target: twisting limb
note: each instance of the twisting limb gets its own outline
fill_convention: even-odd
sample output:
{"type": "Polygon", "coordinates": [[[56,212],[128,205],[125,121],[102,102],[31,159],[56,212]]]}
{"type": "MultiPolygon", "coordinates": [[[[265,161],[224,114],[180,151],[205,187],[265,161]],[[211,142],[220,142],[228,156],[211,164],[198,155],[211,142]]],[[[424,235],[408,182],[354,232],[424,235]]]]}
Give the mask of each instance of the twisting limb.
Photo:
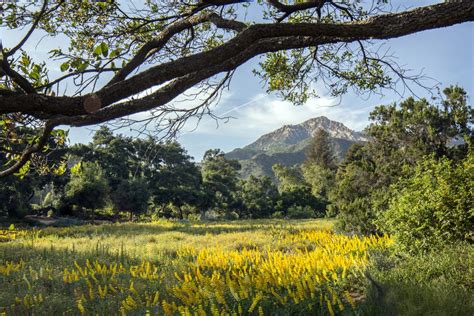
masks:
{"type": "Polygon", "coordinates": [[[159,37],[146,43],[126,65],[119,71],[117,73],[107,85],[108,86],[123,80],[140,65],[152,54],[162,49],[171,38],[175,35],[198,24],[209,21],[211,22],[219,28],[230,29],[239,32],[243,30],[246,26],[244,23],[225,19],[213,12],[203,12],[202,14],[194,16],[184,20],[179,21],[171,25],[163,31],[161,33],[159,37]]]}
{"type": "Polygon", "coordinates": [[[48,2],[48,0],[44,0],[43,3],[42,7],[38,13],[35,19],[30,28],[26,34],[18,44],[4,54],[4,58],[14,55],[26,42],[33,33],[37,27],[47,10],[48,2]]]}
{"type": "Polygon", "coordinates": [[[12,81],[16,83],[25,93],[32,94],[36,93],[36,90],[26,78],[21,75],[16,71],[12,69],[6,57],[4,56],[0,61],[0,71],[2,72],[12,79],[12,81]]]}
{"type": "Polygon", "coordinates": [[[48,121],[45,125],[41,135],[37,141],[32,145],[27,147],[22,153],[19,159],[11,166],[3,170],[0,170],[0,178],[12,175],[20,170],[30,159],[33,154],[42,150],[46,144],[50,135],[53,130],[59,123],[52,121],[48,121]]]}
{"type": "Polygon", "coordinates": [[[277,18],[277,22],[280,22],[284,20],[292,14],[299,11],[302,11],[314,8],[321,11],[322,6],[327,3],[333,1],[329,0],[311,0],[290,5],[284,4],[277,0],[267,0],[269,4],[276,8],[276,9],[284,14],[281,17],[277,18]]]}

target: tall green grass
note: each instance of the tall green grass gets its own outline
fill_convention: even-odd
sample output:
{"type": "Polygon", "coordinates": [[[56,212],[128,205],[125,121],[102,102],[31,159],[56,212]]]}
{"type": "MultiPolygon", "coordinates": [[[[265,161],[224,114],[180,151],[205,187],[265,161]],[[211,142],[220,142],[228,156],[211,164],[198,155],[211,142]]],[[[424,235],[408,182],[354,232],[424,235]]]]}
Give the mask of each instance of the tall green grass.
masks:
{"type": "Polygon", "coordinates": [[[367,299],[361,307],[361,315],[385,315],[416,316],[420,315],[433,316],[474,316],[474,246],[469,244],[459,244],[420,255],[404,255],[390,256],[386,254],[380,254],[374,261],[374,265],[370,272],[372,281],[368,283],[369,290],[367,299]]]}

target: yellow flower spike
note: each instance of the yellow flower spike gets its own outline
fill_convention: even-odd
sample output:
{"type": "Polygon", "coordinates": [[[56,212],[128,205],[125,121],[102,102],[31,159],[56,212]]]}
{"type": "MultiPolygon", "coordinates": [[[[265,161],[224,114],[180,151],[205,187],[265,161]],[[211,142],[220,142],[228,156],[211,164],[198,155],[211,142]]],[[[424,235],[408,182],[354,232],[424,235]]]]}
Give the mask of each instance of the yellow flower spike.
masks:
{"type": "Polygon", "coordinates": [[[120,312],[121,316],[126,316],[127,314],[126,313],[126,309],[124,307],[120,307],[120,312]]]}
{"type": "Polygon", "coordinates": [[[243,313],[243,309],[241,305],[239,303],[238,308],[237,310],[239,315],[242,315],[243,313]]]}
{"type": "Polygon", "coordinates": [[[32,288],[32,286],[27,277],[26,274],[23,274],[23,279],[27,285],[28,289],[31,290],[32,288]]]}
{"type": "MultiPolygon", "coordinates": [[[[197,311],[199,316],[206,316],[206,313],[202,305],[200,304],[197,311]]],[[[217,315],[219,315],[219,313],[216,306],[213,306],[214,308],[211,307],[211,312],[213,316],[214,314],[214,312],[217,311],[217,315]]]]}
{"type": "Polygon", "coordinates": [[[163,300],[162,303],[163,312],[165,316],[173,316],[174,311],[172,305],[168,304],[166,300],[163,300]]]}
{"type": "Polygon", "coordinates": [[[340,311],[343,311],[344,310],[344,306],[342,302],[339,298],[339,297],[336,296],[338,307],[340,311]]]}
{"type": "Polygon", "coordinates": [[[77,307],[79,311],[81,314],[82,315],[86,314],[85,313],[85,309],[83,305],[82,299],[78,299],[77,302],[77,307]]]}
{"type": "Polygon", "coordinates": [[[108,287],[112,294],[116,294],[118,291],[112,284],[108,284],[108,287]]]}
{"type": "Polygon", "coordinates": [[[102,290],[102,288],[100,284],[98,286],[98,293],[100,298],[103,299],[104,299],[107,294],[107,289],[108,289],[107,285],[104,286],[102,290]]]}
{"type": "Polygon", "coordinates": [[[270,290],[272,294],[276,297],[281,304],[284,305],[286,304],[286,297],[285,299],[280,295],[272,288],[270,289],[272,290],[270,290]]]}
{"type": "MultiPolygon", "coordinates": [[[[217,315],[217,316],[219,315],[219,311],[217,307],[213,302],[210,307],[211,315],[213,316],[217,315]]],[[[200,316],[202,315],[198,312],[194,315],[200,316]]]]}
{"type": "Polygon", "coordinates": [[[334,309],[333,311],[332,305],[329,299],[326,299],[328,311],[331,316],[335,316],[334,309]]]}
{"type": "Polygon", "coordinates": [[[26,307],[30,307],[30,298],[28,294],[26,295],[25,295],[23,299],[23,303],[26,307]]]}
{"type": "Polygon", "coordinates": [[[89,287],[88,291],[89,295],[89,297],[92,301],[94,298],[94,291],[93,287],[89,287]]]}
{"type": "Polygon", "coordinates": [[[262,299],[263,295],[260,291],[255,297],[252,302],[251,306],[249,308],[248,312],[250,313],[254,312],[253,311],[256,307],[260,300],[262,299]]]}
{"type": "Polygon", "coordinates": [[[348,291],[343,292],[344,296],[351,306],[352,309],[355,309],[356,307],[355,303],[352,297],[348,291]]]}
{"type": "Polygon", "coordinates": [[[135,308],[137,307],[137,303],[134,298],[129,295],[126,299],[126,301],[127,305],[131,307],[131,308],[135,308]]]}
{"type": "Polygon", "coordinates": [[[159,292],[155,292],[155,294],[152,301],[152,305],[156,305],[159,301],[159,292]]]}

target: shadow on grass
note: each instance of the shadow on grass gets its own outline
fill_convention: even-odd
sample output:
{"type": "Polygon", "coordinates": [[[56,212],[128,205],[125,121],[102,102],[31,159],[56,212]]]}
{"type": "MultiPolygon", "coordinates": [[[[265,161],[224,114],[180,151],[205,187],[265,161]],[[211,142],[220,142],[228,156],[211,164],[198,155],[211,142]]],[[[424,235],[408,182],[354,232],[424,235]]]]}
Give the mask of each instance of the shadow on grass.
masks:
{"type": "Polygon", "coordinates": [[[373,257],[374,266],[372,270],[374,280],[372,280],[365,303],[361,305],[362,315],[385,315],[390,316],[394,315],[413,316],[417,315],[442,316],[474,316],[474,272],[473,268],[474,256],[474,246],[467,243],[459,243],[431,249],[431,251],[423,253],[400,253],[395,258],[386,255],[373,257]]]}
{"type": "Polygon", "coordinates": [[[12,242],[0,243],[0,262],[7,262],[5,261],[15,262],[24,261],[27,265],[31,264],[35,266],[40,266],[44,264],[53,267],[58,267],[73,266],[75,261],[79,262],[83,262],[87,260],[93,261],[97,260],[103,263],[108,263],[118,262],[124,264],[134,264],[140,261],[135,257],[129,256],[127,252],[123,250],[116,251],[112,251],[107,247],[98,243],[92,244],[89,251],[77,251],[73,246],[69,248],[59,248],[52,244],[50,247],[36,247],[33,241],[30,245],[28,241],[19,242],[13,241],[12,242]]]}

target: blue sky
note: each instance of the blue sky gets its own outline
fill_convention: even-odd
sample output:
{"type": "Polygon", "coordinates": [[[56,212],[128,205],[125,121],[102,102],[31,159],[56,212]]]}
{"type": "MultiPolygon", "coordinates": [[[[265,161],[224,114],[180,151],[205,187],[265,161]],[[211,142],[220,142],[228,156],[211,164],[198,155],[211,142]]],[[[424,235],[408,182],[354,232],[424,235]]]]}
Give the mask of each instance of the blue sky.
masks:
{"type": "MultiPolygon", "coordinates": [[[[258,61],[257,57],[237,70],[229,90],[225,92],[221,101],[215,108],[215,114],[235,117],[227,122],[219,121],[219,126],[210,118],[204,118],[196,129],[193,123],[186,125],[178,139],[196,160],[200,160],[205,150],[212,148],[220,148],[225,151],[244,146],[262,135],[286,124],[296,124],[316,116],[324,115],[331,119],[339,121],[353,129],[362,130],[367,124],[368,113],[377,105],[399,101],[401,97],[391,91],[384,91],[384,96],[376,95],[366,98],[349,93],[336,100],[324,95],[317,99],[309,100],[304,106],[295,106],[280,100],[275,95],[267,95],[264,87],[258,78],[253,76],[252,71],[258,61]]],[[[385,43],[397,57],[400,64],[416,72],[423,70],[424,74],[439,81],[442,87],[452,84],[458,84],[464,87],[471,96],[474,92],[474,23],[465,23],[447,28],[427,31],[388,41],[385,43]]],[[[79,142],[88,142],[92,135],[91,128],[75,128],[70,131],[70,141],[74,143],[79,142]]],[[[440,1],[405,1],[392,1],[394,7],[406,5],[420,6],[440,1]]],[[[7,47],[14,42],[14,38],[2,32],[3,44],[7,47]]],[[[44,55],[45,51],[35,48],[38,56],[44,55]]],[[[423,97],[427,92],[415,89],[423,97]]],[[[34,40],[31,47],[35,47],[34,40]]]]}

